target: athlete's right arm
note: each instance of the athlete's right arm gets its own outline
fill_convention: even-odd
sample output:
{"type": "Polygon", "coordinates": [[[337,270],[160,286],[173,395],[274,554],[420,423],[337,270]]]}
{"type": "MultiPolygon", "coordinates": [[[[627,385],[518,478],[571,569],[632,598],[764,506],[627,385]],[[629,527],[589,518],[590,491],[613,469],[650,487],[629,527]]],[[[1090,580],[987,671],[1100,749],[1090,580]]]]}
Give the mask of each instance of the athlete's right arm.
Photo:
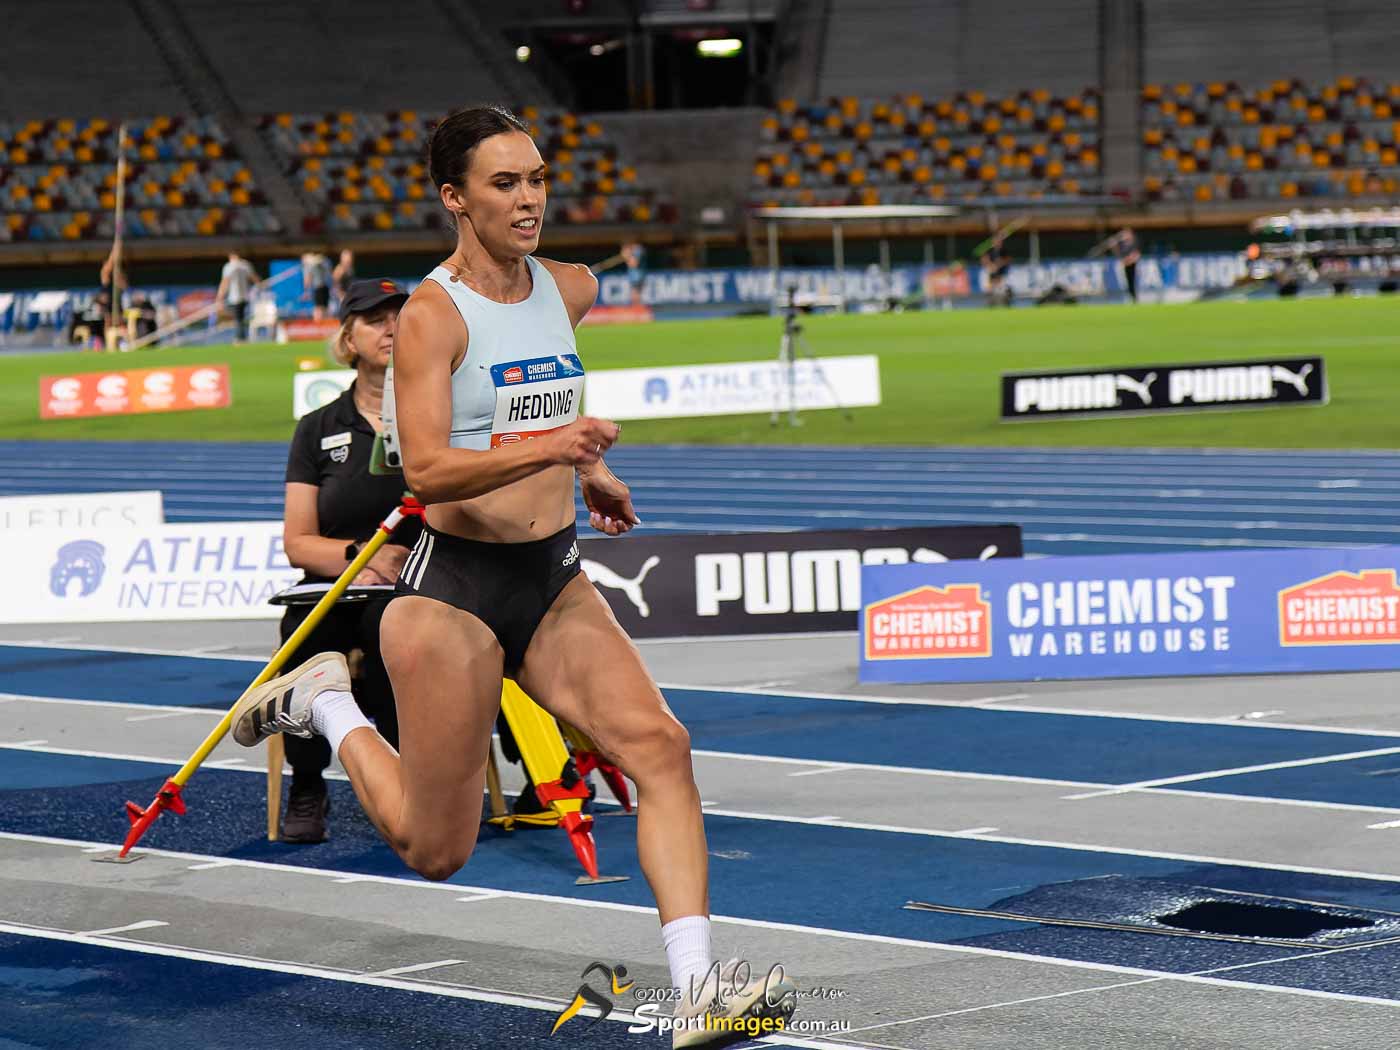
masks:
{"type": "Polygon", "coordinates": [[[407,302],[399,315],[393,355],[395,410],[400,447],[406,480],[417,499],[429,504],[476,498],[556,465],[578,466],[594,463],[616,441],[619,427],[608,421],[585,417],[540,438],[482,451],[451,448],[451,377],[454,363],[460,361],[468,336],[461,318],[446,292],[433,281],[425,281],[407,302]]]}

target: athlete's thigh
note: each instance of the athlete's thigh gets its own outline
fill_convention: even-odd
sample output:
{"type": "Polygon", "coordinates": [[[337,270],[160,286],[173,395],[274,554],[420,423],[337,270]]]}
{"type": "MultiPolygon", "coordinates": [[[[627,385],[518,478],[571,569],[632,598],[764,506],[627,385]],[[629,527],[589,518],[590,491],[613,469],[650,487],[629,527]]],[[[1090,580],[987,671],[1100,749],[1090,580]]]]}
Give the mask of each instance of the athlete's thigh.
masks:
{"type": "Polygon", "coordinates": [[[540,624],[527,649],[518,679],[524,690],[546,710],[589,734],[604,751],[654,727],[658,716],[674,719],[650,676],[635,645],[618,624],[606,602],[582,572],[568,584],[540,624]]]}
{"type": "Polygon", "coordinates": [[[393,687],[399,725],[400,767],[406,816],[415,823],[433,815],[475,828],[480,809],[485,763],[494,717],[499,707],[503,655],[494,634],[476,617],[435,600],[409,595],[396,598],[385,611],[381,627],[381,649],[393,687]]]}

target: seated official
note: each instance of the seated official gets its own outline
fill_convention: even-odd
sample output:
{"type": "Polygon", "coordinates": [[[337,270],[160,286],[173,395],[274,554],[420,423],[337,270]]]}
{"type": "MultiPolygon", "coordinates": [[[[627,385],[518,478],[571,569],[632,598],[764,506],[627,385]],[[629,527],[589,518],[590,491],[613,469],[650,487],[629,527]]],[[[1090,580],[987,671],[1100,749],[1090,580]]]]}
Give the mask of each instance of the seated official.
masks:
{"type": "MultiPolygon", "coordinates": [[[[330,347],[338,363],[356,369],[356,379],[341,397],[301,418],[292,441],[286,474],[284,546],[290,564],[305,571],[303,582],[334,582],[400,500],[405,488],[402,476],[369,474],[374,437],[381,429],[382,395],[400,309],[408,294],[390,280],[364,280],[350,283],[340,310],[341,326],[330,347]]],[[[393,695],[379,648],[379,623],[392,592],[381,598],[338,602],[284,664],[291,668],[320,652],[363,653],[357,667],[352,657],[352,689],[356,702],[392,746],[397,746],[398,730],[393,695]]],[[[290,842],[321,842],[328,836],[329,798],[323,776],[332,756],[325,738],[286,735],[286,757],[293,771],[288,802],[284,811],[281,839],[290,842]]],[[[391,538],[352,582],[357,585],[394,583],[422,526],[412,517],[400,524],[391,538]]],[[[313,605],[289,606],[280,624],[284,643],[310,613],[313,605]]]]}

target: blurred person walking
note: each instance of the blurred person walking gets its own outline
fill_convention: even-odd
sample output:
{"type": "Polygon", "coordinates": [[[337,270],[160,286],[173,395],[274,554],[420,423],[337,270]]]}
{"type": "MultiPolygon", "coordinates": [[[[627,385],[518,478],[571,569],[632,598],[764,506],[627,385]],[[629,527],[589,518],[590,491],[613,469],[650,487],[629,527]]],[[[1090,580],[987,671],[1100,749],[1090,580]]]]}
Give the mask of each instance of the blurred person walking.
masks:
{"type": "Polygon", "coordinates": [[[227,306],[235,321],[236,329],[235,342],[245,342],[248,337],[248,317],[252,294],[260,278],[251,264],[236,251],[231,251],[221,273],[221,279],[216,295],[216,302],[220,308],[227,306]]]}

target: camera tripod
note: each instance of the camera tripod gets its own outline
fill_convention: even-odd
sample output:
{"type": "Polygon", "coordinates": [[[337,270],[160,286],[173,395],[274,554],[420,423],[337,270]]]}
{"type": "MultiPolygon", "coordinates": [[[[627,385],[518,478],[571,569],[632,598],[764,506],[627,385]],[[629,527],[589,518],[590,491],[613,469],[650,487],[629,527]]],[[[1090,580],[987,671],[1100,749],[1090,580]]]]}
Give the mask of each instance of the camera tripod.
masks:
{"type": "Polygon", "coordinates": [[[796,302],[796,289],[790,286],[786,291],[783,307],[783,330],[781,335],[778,362],[783,381],[775,386],[773,407],[769,424],[776,427],[783,412],[782,400],[786,388],[788,424],[794,427],[802,425],[797,408],[797,358],[799,354],[809,362],[817,379],[825,386],[834,407],[842,410],[844,419],[849,422],[852,418],[851,412],[842,405],[840,398],[817,357],[813,353],[803,334],[803,326],[798,318],[800,309],[796,302]]]}

